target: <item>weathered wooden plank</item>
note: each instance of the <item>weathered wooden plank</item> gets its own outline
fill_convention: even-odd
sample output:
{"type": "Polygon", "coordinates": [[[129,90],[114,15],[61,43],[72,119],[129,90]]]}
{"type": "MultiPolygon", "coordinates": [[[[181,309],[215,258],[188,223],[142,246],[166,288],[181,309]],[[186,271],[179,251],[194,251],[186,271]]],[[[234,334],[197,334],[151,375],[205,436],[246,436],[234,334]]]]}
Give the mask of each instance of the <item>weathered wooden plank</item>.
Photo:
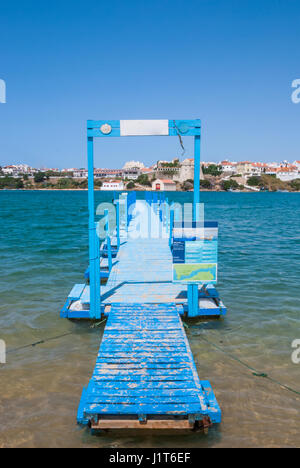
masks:
{"type": "Polygon", "coordinates": [[[192,429],[193,425],[189,421],[188,419],[180,420],[154,420],[148,419],[145,424],[141,424],[138,420],[131,420],[129,419],[125,420],[121,420],[111,419],[113,420],[105,419],[100,419],[97,423],[93,423],[90,427],[94,430],[117,429],[134,429],[159,430],[176,429],[183,430],[192,429]]]}
{"type": "MultiPolygon", "coordinates": [[[[191,363],[191,353],[186,344],[185,334],[176,308],[174,308],[174,322],[176,329],[162,333],[147,327],[147,316],[151,322],[152,307],[148,309],[144,305],[144,320],[146,329],[139,332],[140,318],[134,314],[134,307],[130,307],[131,325],[132,329],[130,333],[118,330],[111,331],[110,326],[106,327],[102,346],[101,346],[92,379],[85,397],[84,415],[119,414],[160,414],[187,415],[208,410],[200,383],[195,381],[194,369],[191,363]],[[169,351],[171,343],[165,342],[163,347],[160,342],[157,347],[152,344],[166,339],[166,335],[172,337],[173,353],[169,351]],[[111,354],[112,349],[107,343],[114,342],[116,337],[123,343],[113,347],[117,355],[111,354]],[[145,354],[143,348],[143,339],[147,342],[148,338],[151,351],[145,354]],[[160,351],[167,351],[167,358],[160,351]],[[176,346],[177,338],[180,342],[180,347],[176,346]],[[138,341],[136,348],[132,347],[137,339],[138,341]],[[162,354],[158,359],[156,352],[162,354]],[[125,341],[125,350],[121,348],[125,341]],[[178,356],[173,356],[175,351],[178,356]]],[[[120,311],[118,307],[113,305],[110,312],[108,323],[114,323],[114,310],[120,311]]]]}
{"type": "Polygon", "coordinates": [[[155,394],[155,398],[168,397],[178,398],[183,397],[188,398],[189,396],[198,397],[198,392],[194,389],[179,389],[173,388],[169,389],[163,388],[156,388],[154,393],[152,387],[151,389],[147,388],[135,389],[128,388],[124,389],[118,389],[114,388],[112,393],[111,389],[104,388],[93,383],[88,389],[89,394],[101,395],[101,397],[107,397],[107,398],[120,396],[125,397],[140,397],[144,398],[149,397],[153,398],[155,394]]]}
{"type": "Polygon", "coordinates": [[[76,300],[80,299],[80,298],[85,287],[85,284],[75,284],[70,293],[69,294],[68,298],[71,300],[76,300]]]}
{"type": "Polygon", "coordinates": [[[112,394],[111,390],[116,390],[116,391],[125,389],[130,390],[137,390],[142,391],[148,389],[157,392],[155,391],[167,390],[171,389],[178,390],[184,389],[184,391],[188,391],[195,390],[198,394],[198,390],[195,387],[193,379],[182,381],[145,381],[107,381],[100,379],[96,380],[92,378],[90,382],[90,388],[97,388],[105,390],[106,389],[110,390],[110,394],[112,394]]]}
{"type": "Polygon", "coordinates": [[[89,393],[87,397],[86,403],[88,404],[107,405],[105,404],[116,405],[157,405],[158,401],[160,405],[172,404],[177,405],[188,405],[192,404],[199,405],[199,395],[167,395],[151,396],[142,394],[134,395],[110,395],[89,393]]]}
{"type": "Polygon", "coordinates": [[[200,406],[198,403],[194,404],[175,404],[171,403],[147,404],[139,403],[141,404],[100,404],[86,403],[85,408],[85,414],[94,415],[103,415],[107,414],[112,415],[119,414],[145,414],[149,415],[153,414],[170,415],[183,415],[194,414],[199,412],[200,406]]]}

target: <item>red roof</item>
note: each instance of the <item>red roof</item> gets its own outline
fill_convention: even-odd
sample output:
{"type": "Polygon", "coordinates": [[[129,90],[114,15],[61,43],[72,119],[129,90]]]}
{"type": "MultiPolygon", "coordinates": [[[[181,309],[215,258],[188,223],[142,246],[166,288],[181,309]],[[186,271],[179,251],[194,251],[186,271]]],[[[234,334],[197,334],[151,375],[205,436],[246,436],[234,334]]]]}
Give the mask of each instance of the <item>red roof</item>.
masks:
{"type": "Polygon", "coordinates": [[[265,163],[255,162],[257,163],[252,163],[252,166],[257,167],[267,167],[267,164],[265,163]]]}
{"type": "Polygon", "coordinates": [[[160,181],[164,183],[165,184],[175,184],[175,182],[169,179],[157,179],[160,181]]]}

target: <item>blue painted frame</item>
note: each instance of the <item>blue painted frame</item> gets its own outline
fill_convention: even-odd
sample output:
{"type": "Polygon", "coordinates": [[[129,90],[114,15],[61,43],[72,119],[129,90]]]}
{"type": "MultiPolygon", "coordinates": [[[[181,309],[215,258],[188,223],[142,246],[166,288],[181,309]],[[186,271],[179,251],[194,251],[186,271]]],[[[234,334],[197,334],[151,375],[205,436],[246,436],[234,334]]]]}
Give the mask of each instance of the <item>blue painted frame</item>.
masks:
{"type": "MultiPolygon", "coordinates": [[[[99,253],[97,251],[97,242],[95,238],[97,235],[95,227],[94,185],[94,149],[93,145],[95,137],[109,138],[122,136],[120,130],[120,120],[87,120],[87,144],[88,166],[88,195],[89,217],[89,255],[90,277],[90,314],[91,318],[98,318],[101,307],[100,280],[98,276],[99,253]],[[107,133],[100,131],[103,124],[109,129],[107,133]]],[[[201,122],[199,118],[192,120],[168,120],[169,136],[194,136],[194,186],[193,209],[193,220],[197,222],[199,215],[198,207],[200,202],[200,154],[201,132],[201,122]]],[[[194,289],[193,294],[195,298],[196,293],[195,285],[191,285],[194,289]]]]}

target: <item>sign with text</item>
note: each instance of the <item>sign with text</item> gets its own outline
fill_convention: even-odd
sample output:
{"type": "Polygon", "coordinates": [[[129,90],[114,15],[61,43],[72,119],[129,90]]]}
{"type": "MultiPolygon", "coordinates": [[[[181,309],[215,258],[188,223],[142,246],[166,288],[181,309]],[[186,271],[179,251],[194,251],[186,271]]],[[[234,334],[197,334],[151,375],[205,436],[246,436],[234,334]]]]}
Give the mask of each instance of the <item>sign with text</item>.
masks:
{"type": "Polygon", "coordinates": [[[205,222],[195,223],[191,222],[189,223],[175,223],[173,231],[173,282],[178,283],[216,284],[217,280],[218,246],[218,223],[214,222],[205,222]]]}

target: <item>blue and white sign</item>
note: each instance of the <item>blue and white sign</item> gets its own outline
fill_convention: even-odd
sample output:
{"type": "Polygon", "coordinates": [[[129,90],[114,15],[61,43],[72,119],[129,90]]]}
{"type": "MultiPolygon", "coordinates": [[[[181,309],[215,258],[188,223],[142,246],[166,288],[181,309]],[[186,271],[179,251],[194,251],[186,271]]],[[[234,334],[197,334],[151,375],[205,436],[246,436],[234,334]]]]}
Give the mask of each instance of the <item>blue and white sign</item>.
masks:
{"type": "Polygon", "coordinates": [[[213,284],[217,283],[218,244],[218,224],[215,222],[203,222],[205,223],[175,224],[173,232],[173,282],[180,283],[213,284]]]}

